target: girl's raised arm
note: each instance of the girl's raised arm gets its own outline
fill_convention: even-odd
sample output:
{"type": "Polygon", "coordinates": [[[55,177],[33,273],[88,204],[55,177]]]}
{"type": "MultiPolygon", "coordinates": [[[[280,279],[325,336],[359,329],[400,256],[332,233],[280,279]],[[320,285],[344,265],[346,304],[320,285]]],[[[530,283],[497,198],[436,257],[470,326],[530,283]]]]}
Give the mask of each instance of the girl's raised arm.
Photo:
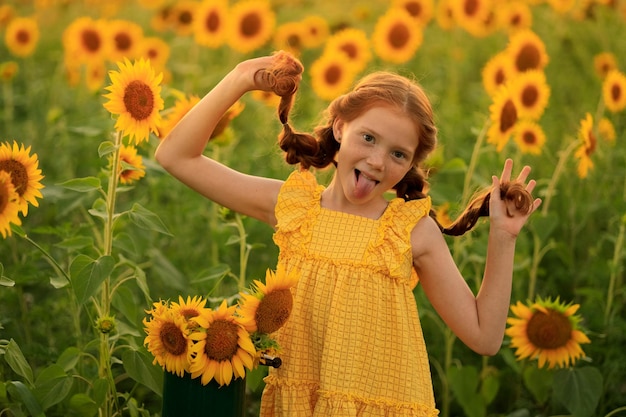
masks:
{"type": "Polygon", "coordinates": [[[274,208],[282,181],[245,174],[232,169],[203,155],[204,150],[212,132],[223,115],[231,106],[247,92],[254,90],[271,90],[270,82],[263,71],[272,67],[275,56],[266,56],[241,62],[231,71],[199,102],[183,118],[161,142],[155,153],[156,160],[172,175],[188,186],[209,199],[232,210],[275,226],[274,208]]]}
{"type": "MultiPolygon", "coordinates": [[[[541,199],[535,199],[528,212],[520,212],[516,207],[501,199],[498,192],[492,192],[490,203],[490,226],[485,270],[482,283],[477,295],[474,295],[456,266],[440,230],[431,218],[426,218],[420,221],[412,233],[414,264],[426,295],[438,313],[455,334],[469,347],[478,353],[486,355],[494,355],[500,349],[504,334],[510,304],[515,246],[517,235],[532,212],[536,210],[541,203],[541,199]]],[[[509,181],[512,168],[512,161],[507,159],[501,178],[493,177],[493,190],[499,190],[501,182],[509,181]]],[[[530,167],[524,167],[517,179],[524,184],[530,171],[530,167]]],[[[525,187],[529,193],[534,189],[535,181],[531,179],[525,187]]]]}

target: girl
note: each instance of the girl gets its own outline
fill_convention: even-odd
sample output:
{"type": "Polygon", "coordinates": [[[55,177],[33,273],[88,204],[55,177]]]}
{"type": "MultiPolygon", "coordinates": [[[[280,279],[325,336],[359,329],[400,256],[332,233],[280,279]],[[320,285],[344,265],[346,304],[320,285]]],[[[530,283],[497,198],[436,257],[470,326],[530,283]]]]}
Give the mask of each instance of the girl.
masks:
{"type": "Polygon", "coordinates": [[[494,197],[489,193],[470,207],[450,229],[442,229],[431,215],[431,199],[425,195],[426,180],[419,167],[436,143],[436,134],[430,102],[417,84],[394,73],[378,72],[367,76],[349,93],[339,97],[328,106],[325,120],[312,135],[293,132],[288,122],[288,114],[304,68],[291,55],[281,52],[239,63],[181,121],[161,143],[155,157],[173,176],[216,203],[269,224],[275,229],[274,239],[280,250],[278,264],[288,272],[295,268],[301,275],[294,292],[294,307],[290,318],[278,335],[283,366],[269,373],[262,399],[261,416],[316,416],[437,416],[428,359],[412,289],[419,279],[428,298],[443,320],[465,344],[481,355],[494,355],[501,346],[510,300],[515,238],[541,200],[530,197],[536,181],[526,181],[531,168],[524,167],[516,180],[511,182],[512,162],[507,159],[500,178],[493,176],[494,197]],[[245,93],[255,89],[274,92],[282,97],[278,115],[284,127],[279,139],[288,163],[300,165],[285,181],[258,177],[238,172],[202,155],[209,137],[223,114],[245,93]],[[441,232],[460,235],[472,227],[479,215],[489,214],[490,222],[488,251],[482,287],[475,297],[456,266],[441,232]],[[319,185],[310,167],[321,168],[335,164],[335,173],[329,185],[319,185]],[[388,199],[385,193],[393,188],[398,198],[388,199]]]}

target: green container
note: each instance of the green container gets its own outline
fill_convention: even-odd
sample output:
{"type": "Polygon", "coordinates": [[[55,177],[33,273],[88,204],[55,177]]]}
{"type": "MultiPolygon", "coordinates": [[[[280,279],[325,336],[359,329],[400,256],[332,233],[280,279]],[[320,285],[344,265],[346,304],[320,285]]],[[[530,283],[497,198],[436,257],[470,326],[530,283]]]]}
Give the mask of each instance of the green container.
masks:
{"type": "Polygon", "coordinates": [[[162,417],[245,417],[245,396],[246,384],[245,379],[237,378],[228,385],[221,386],[214,380],[203,386],[199,378],[192,379],[190,375],[186,373],[182,378],[168,371],[164,372],[163,391],[162,417]]]}

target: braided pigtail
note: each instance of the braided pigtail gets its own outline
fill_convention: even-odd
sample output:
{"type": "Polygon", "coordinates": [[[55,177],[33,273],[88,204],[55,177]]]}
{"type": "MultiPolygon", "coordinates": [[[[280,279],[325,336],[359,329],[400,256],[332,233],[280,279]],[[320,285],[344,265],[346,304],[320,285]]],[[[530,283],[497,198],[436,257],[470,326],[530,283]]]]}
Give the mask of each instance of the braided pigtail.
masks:
{"type": "MultiPolygon", "coordinates": [[[[463,212],[450,226],[446,227],[440,226],[442,233],[453,236],[460,236],[472,229],[475,225],[480,217],[484,217],[489,216],[489,204],[491,196],[491,192],[486,192],[476,197],[471,201],[463,212]]],[[[531,194],[527,191],[522,183],[517,181],[502,183],[500,189],[500,198],[513,204],[518,211],[528,213],[532,209],[533,201],[531,194]]],[[[513,215],[507,211],[508,217],[513,215]]]]}

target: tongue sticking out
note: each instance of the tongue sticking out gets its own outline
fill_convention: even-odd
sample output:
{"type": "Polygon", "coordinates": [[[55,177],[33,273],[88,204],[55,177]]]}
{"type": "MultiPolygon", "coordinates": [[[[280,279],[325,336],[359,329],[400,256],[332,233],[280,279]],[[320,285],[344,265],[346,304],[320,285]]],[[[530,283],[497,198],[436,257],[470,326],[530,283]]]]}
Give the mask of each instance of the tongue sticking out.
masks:
{"type": "Polygon", "coordinates": [[[356,173],[355,194],[356,198],[360,198],[364,197],[372,191],[375,186],[376,186],[377,182],[368,178],[357,171],[356,173]]]}

